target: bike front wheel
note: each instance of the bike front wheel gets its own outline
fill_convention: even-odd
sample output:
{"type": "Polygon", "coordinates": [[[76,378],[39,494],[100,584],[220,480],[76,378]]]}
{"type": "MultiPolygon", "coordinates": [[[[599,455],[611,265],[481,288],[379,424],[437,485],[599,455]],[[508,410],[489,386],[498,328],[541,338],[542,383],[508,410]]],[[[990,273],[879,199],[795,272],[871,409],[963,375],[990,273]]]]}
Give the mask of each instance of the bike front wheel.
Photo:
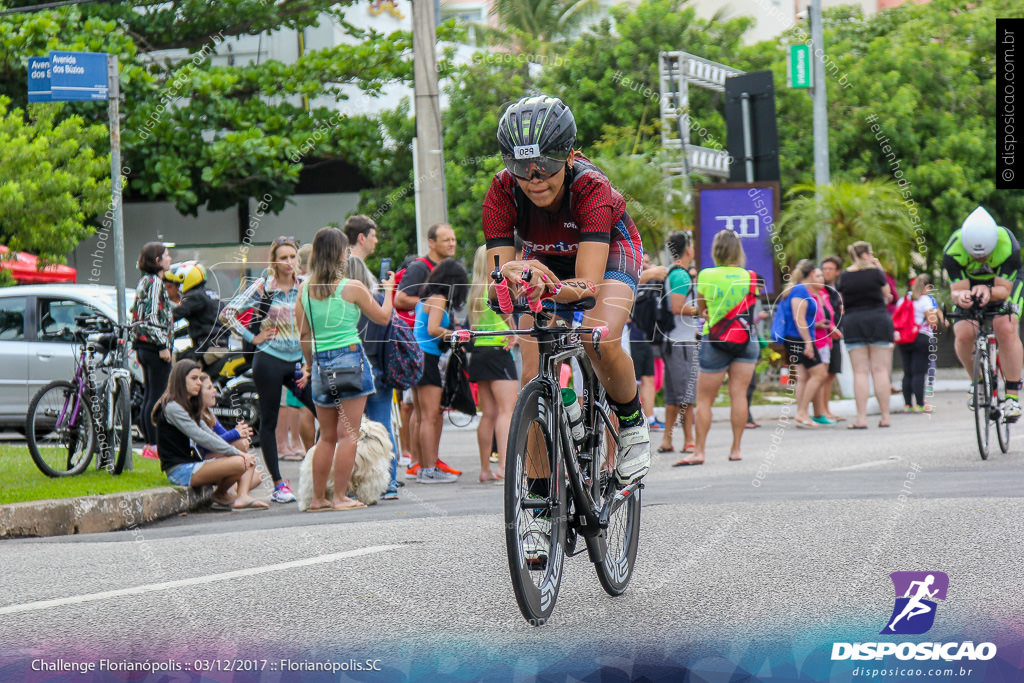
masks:
{"type": "Polygon", "coordinates": [[[527,385],[517,401],[510,430],[506,461],[505,508],[506,547],[511,579],[517,603],[525,619],[533,626],[544,625],[553,611],[559,592],[564,556],[567,499],[564,469],[556,444],[559,427],[545,384],[535,380],[527,385]]]}
{"type": "Polygon", "coordinates": [[[989,454],[990,433],[992,400],[991,374],[988,355],[980,349],[976,349],[974,354],[973,393],[977,441],[981,458],[987,461],[989,454]]]}
{"type": "Polygon", "coordinates": [[[109,416],[104,425],[105,433],[105,451],[103,459],[109,472],[114,475],[122,474],[127,458],[127,454],[131,444],[132,415],[131,389],[127,380],[120,378],[111,383],[107,407],[109,416]]]}
{"type": "Polygon", "coordinates": [[[71,476],[79,474],[87,468],[92,458],[96,445],[96,429],[88,402],[84,395],[80,395],[69,381],[54,381],[42,388],[32,399],[26,418],[26,436],[31,457],[39,469],[49,477],[71,476]]]}
{"type": "MultiPolygon", "coordinates": [[[[631,579],[638,549],[641,509],[641,488],[639,488],[615,512],[609,519],[608,527],[604,531],[607,548],[603,560],[595,565],[599,581],[606,592],[613,597],[621,595],[626,589],[631,579]]],[[[609,448],[615,448],[615,444],[610,438],[610,434],[599,420],[596,430],[601,434],[595,460],[601,467],[599,472],[600,500],[605,500],[616,493],[618,489],[613,473],[602,464],[608,462],[609,448]]]]}

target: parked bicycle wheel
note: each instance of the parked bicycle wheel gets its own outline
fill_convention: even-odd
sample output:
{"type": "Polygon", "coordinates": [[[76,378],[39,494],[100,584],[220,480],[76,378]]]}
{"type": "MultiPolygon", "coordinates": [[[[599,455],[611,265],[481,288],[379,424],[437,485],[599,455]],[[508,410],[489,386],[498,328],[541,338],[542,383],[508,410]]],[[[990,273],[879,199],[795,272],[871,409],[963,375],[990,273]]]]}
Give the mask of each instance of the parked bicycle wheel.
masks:
{"type": "Polygon", "coordinates": [[[531,625],[543,625],[552,613],[557,599],[563,568],[567,505],[564,466],[554,446],[560,429],[543,383],[535,380],[527,385],[517,402],[510,431],[506,462],[505,498],[506,547],[514,593],[521,612],[531,625]]]}
{"type": "Polygon", "coordinates": [[[990,415],[992,398],[991,375],[988,355],[980,349],[975,349],[974,356],[973,391],[977,440],[982,460],[987,460],[989,455],[990,428],[991,420],[990,415]]]}
{"type": "Polygon", "coordinates": [[[76,390],[70,382],[61,380],[52,382],[41,389],[31,401],[26,419],[26,436],[31,456],[39,469],[49,477],[77,475],[88,467],[96,447],[96,429],[88,402],[76,390]]]}
{"type": "MultiPolygon", "coordinates": [[[[605,591],[613,597],[621,595],[626,589],[631,579],[637,553],[640,527],[641,501],[641,488],[637,489],[610,517],[608,527],[605,531],[605,540],[607,548],[603,561],[595,564],[599,580],[605,591]]],[[[599,434],[598,456],[595,460],[601,468],[598,476],[599,495],[595,499],[606,500],[617,493],[618,487],[610,470],[604,468],[602,464],[608,461],[608,454],[609,443],[613,449],[615,443],[609,439],[610,435],[599,418],[594,428],[599,434]]]]}
{"type": "Polygon", "coordinates": [[[110,384],[110,391],[107,404],[108,415],[105,425],[105,434],[103,459],[110,473],[116,475],[122,473],[127,459],[127,454],[131,444],[132,414],[131,397],[131,389],[126,379],[119,378],[110,384]]]}

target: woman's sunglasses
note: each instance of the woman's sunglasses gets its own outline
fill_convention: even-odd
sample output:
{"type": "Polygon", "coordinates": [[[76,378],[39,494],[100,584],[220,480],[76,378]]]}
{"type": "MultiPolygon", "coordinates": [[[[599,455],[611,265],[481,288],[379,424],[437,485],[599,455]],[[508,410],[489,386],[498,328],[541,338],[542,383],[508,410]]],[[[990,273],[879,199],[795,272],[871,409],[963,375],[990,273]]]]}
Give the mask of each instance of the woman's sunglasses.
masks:
{"type": "Polygon", "coordinates": [[[525,159],[518,159],[509,154],[502,154],[502,159],[506,168],[513,176],[525,180],[531,180],[535,177],[544,180],[558,173],[566,165],[566,159],[543,156],[539,156],[525,159]]]}
{"type": "Polygon", "coordinates": [[[299,241],[293,236],[281,236],[277,238],[271,243],[275,246],[278,246],[291,243],[298,245],[299,241]]]}

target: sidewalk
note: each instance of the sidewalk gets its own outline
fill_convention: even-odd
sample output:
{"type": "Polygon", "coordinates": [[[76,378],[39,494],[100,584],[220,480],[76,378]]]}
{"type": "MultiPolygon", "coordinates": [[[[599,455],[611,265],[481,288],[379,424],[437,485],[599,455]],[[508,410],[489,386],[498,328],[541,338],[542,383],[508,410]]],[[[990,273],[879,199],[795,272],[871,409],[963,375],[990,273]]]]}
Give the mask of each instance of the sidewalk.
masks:
{"type": "MultiPolygon", "coordinates": [[[[191,489],[169,486],[156,489],[67,499],[34,501],[0,506],[0,539],[20,537],[38,537],[114,531],[146,524],[171,516],[198,509],[208,504],[210,488],[198,493],[191,489]]],[[[957,402],[968,389],[968,380],[939,379],[936,383],[936,402],[957,402]]],[[[764,422],[792,416],[795,409],[792,403],[781,403],[753,406],[751,412],[756,420],[764,422]]],[[[463,425],[466,416],[455,416],[458,427],[445,417],[444,432],[469,432],[476,429],[479,418],[473,418],[463,425]]],[[[848,418],[857,414],[853,399],[831,400],[830,406],[834,413],[848,418]]],[[[282,462],[282,474],[298,485],[298,463],[282,462]]],[[[729,406],[712,408],[713,422],[729,421],[729,406]]],[[[892,412],[901,411],[905,405],[901,395],[892,395],[890,405],[892,412]]],[[[869,401],[867,411],[870,416],[879,413],[877,401],[873,397],[869,401]]],[[[659,419],[664,419],[664,408],[658,407],[655,412],[659,419]]]]}

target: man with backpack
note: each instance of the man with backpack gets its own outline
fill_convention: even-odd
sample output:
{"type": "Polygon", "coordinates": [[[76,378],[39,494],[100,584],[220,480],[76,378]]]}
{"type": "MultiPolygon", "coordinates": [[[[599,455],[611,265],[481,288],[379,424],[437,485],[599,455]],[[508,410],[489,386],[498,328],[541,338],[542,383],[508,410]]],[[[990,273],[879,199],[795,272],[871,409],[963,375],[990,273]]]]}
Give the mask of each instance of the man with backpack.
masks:
{"type": "Polygon", "coordinates": [[[682,416],[684,443],[681,453],[692,453],[694,448],[694,433],[693,406],[695,402],[698,371],[697,362],[697,320],[696,291],[688,271],[694,257],[694,249],[689,232],[675,232],[668,238],[667,247],[673,260],[667,275],[663,300],[671,316],[670,323],[665,325],[662,355],[665,366],[665,402],[666,410],[665,431],[658,452],[665,453],[673,451],[672,434],[677,419],[682,416]]]}
{"type": "MultiPolygon", "coordinates": [[[[408,266],[396,272],[396,284],[394,304],[395,313],[411,327],[415,326],[415,307],[420,300],[419,291],[435,267],[443,260],[454,256],[457,244],[455,233],[450,225],[443,223],[431,225],[427,232],[428,250],[427,255],[416,258],[408,266]]],[[[413,399],[411,411],[407,413],[403,405],[402,418],[403,418],[402,441],[403,445],[408,444],[411,452],[411,463],[406,472],[406,478],[415,478],[419,471],[418,444],[413,435],[418,434],[421,410],[413,399]]],[[[438,468],[451,474],[461,474],[461,472],[450,467],[439,459],[437,464],[438,468]]],[[[411,397],[414,392],[408,391],[402,396],[404,405],[406,395],[411,397]]]]}
{"type": "Polygon", "coordinates": [[[637,289],[637,295],[629,323],[629,352],[633,362],[643,409],[651,430],[663,430],[666,426],[657,420],[654,412],[655,394],[655,345],[654,340],[659,333],[658,309],[664,297],[664,287],[667,270],[663,266],[651,266],[649,254],[645,252],[643,256],[643,267],[637,289]]]}

